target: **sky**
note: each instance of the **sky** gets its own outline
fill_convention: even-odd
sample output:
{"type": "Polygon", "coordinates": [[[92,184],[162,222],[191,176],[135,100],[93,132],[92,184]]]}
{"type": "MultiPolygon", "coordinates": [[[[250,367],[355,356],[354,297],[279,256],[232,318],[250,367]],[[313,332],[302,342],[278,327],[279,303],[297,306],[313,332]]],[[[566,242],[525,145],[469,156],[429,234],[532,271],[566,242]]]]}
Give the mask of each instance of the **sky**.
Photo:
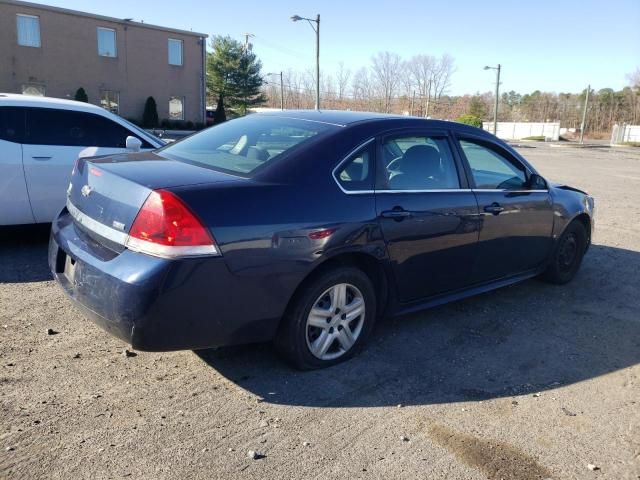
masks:
{"type": "Polygon", "coordinates": [[[589,84],[596,90],[607,87],[618,90],[628,84],[627,75],[640,67],[640,0],[538,0],[534,1],[502,0],[397,0],[391,1],[301,0],[208,0],[110,0],[102,2],[81,0],[47,0],[40,3],[159,25],[215,35],[228,35],[244,42],[243,33],[251,33],[254,51],[262,62],[264,73],[292,70],[304,71],[315,67],[315,34],[307,22],[291,22],[290,17],[295,14],[305,17],[321,16],[321,71],[333,74],[341,61],[353,71],[370,64],[372,55],[385,50],[397,53],[406,59],[418,54],[439,56],[446,53],[454,57],[456,68],[448,94],[457,95],[491,91],[495,84],[495,72],[482,70],[485,65],[502,64],[501,91],[531,92],[535,90],[554,92],[580,92],[589,84]]]}

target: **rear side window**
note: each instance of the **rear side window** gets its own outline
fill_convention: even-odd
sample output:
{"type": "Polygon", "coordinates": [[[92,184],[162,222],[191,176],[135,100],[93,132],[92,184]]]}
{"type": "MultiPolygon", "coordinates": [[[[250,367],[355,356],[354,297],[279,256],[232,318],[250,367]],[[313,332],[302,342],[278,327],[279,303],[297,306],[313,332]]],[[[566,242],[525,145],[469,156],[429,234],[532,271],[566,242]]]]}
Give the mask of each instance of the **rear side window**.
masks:
{"type": "Polygon", "coordinates": [[[251,176],[258,169],[271,163],[281,155],[302,145],[321,133],[332,130],[339,127],[323,123],[290,118],[263,115],[250,115],[220,124],[167,146],[160,150],[161,154],[173,159],[245,176],[251,176]]]}
{"type": "Polygon", "coordinates": [[[343,189],[349,191],[355,191],[372,190],[375,176],[374,173],[374,158],[375,142],[371,142],[353,154],[339,166],[335,173],[335,178],[343,189]]]}
{"type": "Polygon", "coordinates": [[[510,190],[523,188],[526,184],[526,171],[524,166],[509,159],[507,154],[499,152],[495,146],[471,140],[460,140],[460,144],[471,169],[476,189],[505,189],[510,190]]]}
{"type": "Polygon", "coordinates": [[[152,148],[147,142],[124,127],[100,115],[82,112],[42,108],[32,108],[27,110],[25,143],[29,144],[118,148],[126,148],[126,136],[135,136],[143,142],[143,148],[152,148]]]}
{"type": "Polygon", "coordinates": [[[391,190],[425,190],[458,189],[460,185],[455,162],[447,138],[443,136],[417,135],[419,136],[400,136],[386,139],[383,144],[384,168],[380,189],[391,190]]]}
{"type": "Polygon", "coordinates": [[[20,107],[0,107],[0,140],[18,143],[23,143],[25,125],[25,116],[24,109],[20,107]]]}

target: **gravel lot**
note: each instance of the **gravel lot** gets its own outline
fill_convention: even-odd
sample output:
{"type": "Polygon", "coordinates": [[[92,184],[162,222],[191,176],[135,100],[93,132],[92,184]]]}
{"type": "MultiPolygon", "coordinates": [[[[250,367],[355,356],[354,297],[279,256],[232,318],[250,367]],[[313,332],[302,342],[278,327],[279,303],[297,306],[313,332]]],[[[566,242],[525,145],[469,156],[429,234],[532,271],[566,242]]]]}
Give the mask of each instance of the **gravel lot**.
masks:
{"type": "Polygon", "coordinates": [[[533,281],[379,325],[366,351],[348,363],[323,371],[299,373],[282,364],[268,345],[199,352],[122,354],[126,346],[83,318],[52,282],[46,266],[47,232],[40,229],[0,230],[0,478],[278,478],[581,479],[640,479],[640,154],[639,150],[556,148],[539,145],[520,150],[549,178],[584,188],[596,197],[597,230],[592,247],[575,282],[561,288],[533,281]],[[249,449],[265,455],[262,459],[248,459],[249,449]]]}

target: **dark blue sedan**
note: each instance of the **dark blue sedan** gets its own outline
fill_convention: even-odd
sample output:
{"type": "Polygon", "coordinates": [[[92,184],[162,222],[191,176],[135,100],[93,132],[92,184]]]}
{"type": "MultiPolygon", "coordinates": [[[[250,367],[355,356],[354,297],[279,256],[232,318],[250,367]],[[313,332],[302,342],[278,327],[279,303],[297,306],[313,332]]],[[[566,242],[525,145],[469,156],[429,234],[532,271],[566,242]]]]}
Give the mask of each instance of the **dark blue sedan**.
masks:
{"type": "Polygon", "coordinates": [[[273,340],[285,357],[299,368],[316,368],[340,362],[353,355],[369,336],[377,318],[410,312],[495,289],[536,276],[561,285],[573,279],[588,248],[593,228],[594,199],[576,188],[549,183],[513,149],[487,132],[457,123],[354,112],[287,111],[252,115],[222,124],[152,152],[79,160],[73,171],[66,207],[53,223],[49,252],[50,268],[61,287],[88,317],[137,349],[156,351],[201,348],[273,340]]]}

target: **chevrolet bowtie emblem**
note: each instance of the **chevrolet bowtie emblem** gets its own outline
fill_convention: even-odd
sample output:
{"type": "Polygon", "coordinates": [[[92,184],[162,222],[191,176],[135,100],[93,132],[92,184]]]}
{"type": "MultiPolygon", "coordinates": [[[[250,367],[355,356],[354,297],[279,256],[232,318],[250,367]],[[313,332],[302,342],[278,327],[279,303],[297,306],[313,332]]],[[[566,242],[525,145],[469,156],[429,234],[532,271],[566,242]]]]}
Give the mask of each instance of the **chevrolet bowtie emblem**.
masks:
{"type": "Polygon", "coordinates": [[[84,185],[81,190],[81,194],[85,197],[88,197],[91,193],[94,190],[88,185],[84,185]]]}

